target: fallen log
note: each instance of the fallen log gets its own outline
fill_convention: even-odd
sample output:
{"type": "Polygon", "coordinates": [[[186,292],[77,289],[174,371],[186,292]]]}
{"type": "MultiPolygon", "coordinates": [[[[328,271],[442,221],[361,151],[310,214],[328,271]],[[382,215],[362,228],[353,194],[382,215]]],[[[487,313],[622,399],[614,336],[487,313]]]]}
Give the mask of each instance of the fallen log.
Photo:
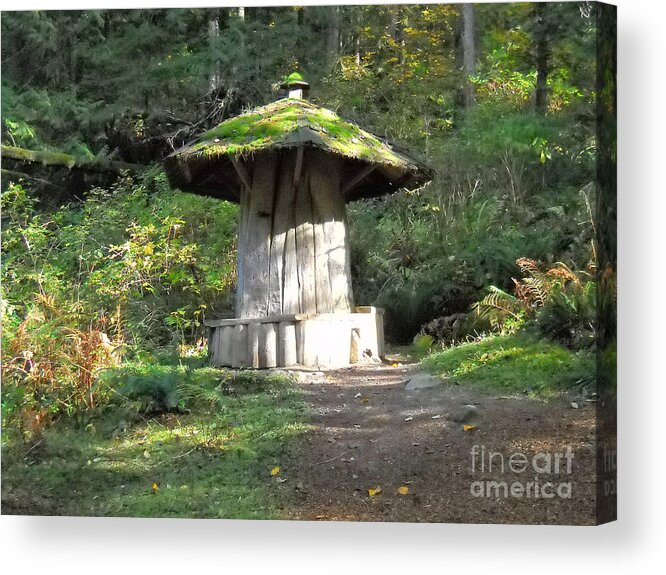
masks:
{"type": "Polygon", "coordinates": [[[125,171],[135,172],[133,173],[144,171],[147,166],[100,158],[96,158],[91,160],[78,160],[71,155],[59,152],[54,152],[30,150],[13,146],[1,145],[1,157],[21,162],[32,163],[38,163],[46,166],[63,167],[70,170],[77,169],[105,172],[121,173],[125,171]]]}

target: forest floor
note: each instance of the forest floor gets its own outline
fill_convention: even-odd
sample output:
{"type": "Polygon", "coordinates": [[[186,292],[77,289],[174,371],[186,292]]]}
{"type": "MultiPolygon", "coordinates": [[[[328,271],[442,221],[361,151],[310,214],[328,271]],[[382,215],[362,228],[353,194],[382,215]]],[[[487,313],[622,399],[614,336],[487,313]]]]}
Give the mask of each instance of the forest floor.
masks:
{"type": "MultiPolygon", "coordinates": [[[[344,369],[302,377],[300,385],[310,408],[313,430],[300,439],[281,466],[282,483],[277,487],[292,503],[285,506],[291,519],[316,520],[549,524],[594,524],[595,482],[593,447],[595,405],[568,393],[545,401],[518,395],[504,396],[492,391],[445,382],[437,387],[407,391],[406,383],[421,371],[416,365],[395,363],[344,369]],[[530,466],[521,473],[512,473],[508,461],[513,453],[523,453],[530,466]],[[567,473],[565,458],[561,458],[559,471],[545,468],[569,448],[573,451],[571,473],[567,473]],[[493,486],[479,495],[488,483],[475,484],[475,496],[470,492],[475,481],[507,482],[508,496],[493,486]],[[551,488],[542,489],[550,481],[559,491],[550,499],[551,488]],[[503,454],[492,456],[492,472],[488,473],[490,452],[503,454]],[[529,486],[537,482],[539,498],[529,486]],[[471,471],[473,449],[476,472],[471,471]]],[[[523,470],[522,456],[515,455],[514,472],[523,470]]]]}
{"type": "MultiPolygon", "coordinates": [[[[547,387],[552,393],[537,396],[529,390],[542,372],[551,380],[555,371],[544,369],[553,364],[578,376],[573,359],[543,345],[497,339],[492,349],[474,344],[430,356],[433,376],[406,356],[392,356],[387,363],[327,371],[291,371],[295,384],[275,372],[260,380],[247,370],[217,407],[145,417],[126,408],[100,415],[86,426],[64,421],[49,428],[32,446],[7,442],[2,451],[2,513],[7,514],[381,521],[552,524],[593,524],[595,520],[594,403],[576,394],[547,387]],[[438,378],[448,361],[456,369],[468,365],[461,377],[438,378]],[[514,377],[504,387],[497,385],[508,371],[514,377]],[[434,387],[410,389],[417,382],[434,387]],[[568,473],[567,447],[571,449],[568,473]]],[[[217,386],[223,371],[204,367],[199,370],[202,385],[217,386]]],[[[165,377],[156,367],[148,376],[165,377]]]]}

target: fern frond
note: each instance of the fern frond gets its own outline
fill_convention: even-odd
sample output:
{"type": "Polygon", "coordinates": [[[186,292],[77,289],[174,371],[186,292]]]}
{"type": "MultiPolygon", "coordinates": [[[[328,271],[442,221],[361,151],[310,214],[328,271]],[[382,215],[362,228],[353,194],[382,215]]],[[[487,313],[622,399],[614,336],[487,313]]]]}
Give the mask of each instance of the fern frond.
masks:
{"type": "Polygon", "coordinates": [[[479,317],[486,317],[492,320],[491,315],[495,312],[500,312],[513,317],[518,318],[518,313],[520,309],[519,303],[516,297],[506,292],[495,286],[489,286],[487,295],[480,301],[475,303],[472,307],[479,317]]]}
{"type": "Polygon", "coordinates": [[[550,286],[540,277],[535,275],[535,276],[525,278],[519,282],[515,282],[517,296],[526,303],[529,307],[543,307],[549,296],[550,286]]]}

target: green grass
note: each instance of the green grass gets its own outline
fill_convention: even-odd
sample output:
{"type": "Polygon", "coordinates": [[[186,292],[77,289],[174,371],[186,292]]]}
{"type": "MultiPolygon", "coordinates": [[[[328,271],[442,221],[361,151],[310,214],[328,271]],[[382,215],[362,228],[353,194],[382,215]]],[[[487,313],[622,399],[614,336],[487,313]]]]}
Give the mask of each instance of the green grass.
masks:
{"type": "MultiPolygon", "coordinates": [[[[95,418],[83,429],[74,429],[71,422],[63,421],[45,431],[42,441],[31,449],[23,443],[4,439],[2,465],[3,512],[47,514],[110,516],[223,518],[280,518],[281,499],[277,492],[279,484],[269,472],[281,463],[280,459],[289,442],[307,430],[305,404],[291,383],[280,377],[260,378],[250,374],[232,380],[223,370],[194,370],[194,381],[210,392],[223,380],[229,391],[217,395],[213,405],[204,397],[191,412],[162,414],[150,419],[125,406],[113,408],[95,418]]],[[[165,366],[160,366],[154,377],[164,377],[165,366]]]]}
{"type": "Polygon", "coordinates": [[[532,395],[546,397],[554,395],[568,388],[588,384],[593,380],[595,372],[594,355],[588,352],[573,352],[557,344],[533,339],[527,336],[498,336],[456,346],[430,355],[422,360],[422,364],[425,369],[444,378],[449,378],[459,384],[474,385],[490,389],[501,390],[511,393],[521,393],[526,391],[532,395]]]}

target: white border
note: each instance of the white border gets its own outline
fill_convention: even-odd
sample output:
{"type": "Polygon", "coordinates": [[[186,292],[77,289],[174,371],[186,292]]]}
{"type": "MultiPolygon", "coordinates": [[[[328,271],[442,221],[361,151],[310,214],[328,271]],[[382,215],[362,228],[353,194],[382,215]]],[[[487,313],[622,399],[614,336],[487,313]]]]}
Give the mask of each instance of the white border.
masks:
{"type": "MultiPolygon", "coordinates": [[[[619,0],[619,133],[620,137],[619,220],[620,365],[619,522],[599,528],[278,522],[0,517],[0,560],[7,573],[91,573],[102,574],[219,572],[308,573],[461,573],[580,573],[658,571],[655,565],[664,565],[663,539],[664,487],[666,451],[662,449],[666,381],[662,350],[664,318],[664,227],[666,187],[665,113],[663,2],[640,0],[619,0]]],[[[25,0],[8,8],[28,9],[137,8],[134,2],[74,2],[25,0]]],[[[187,6],[188,2],[138,0],[141,7],[187,6]]],[[[233,5],[237,3],[196,0],[193,6],[233,5]]],[[[292,4],[288,2],[247,2],[243,5],[292,4]]]]}

